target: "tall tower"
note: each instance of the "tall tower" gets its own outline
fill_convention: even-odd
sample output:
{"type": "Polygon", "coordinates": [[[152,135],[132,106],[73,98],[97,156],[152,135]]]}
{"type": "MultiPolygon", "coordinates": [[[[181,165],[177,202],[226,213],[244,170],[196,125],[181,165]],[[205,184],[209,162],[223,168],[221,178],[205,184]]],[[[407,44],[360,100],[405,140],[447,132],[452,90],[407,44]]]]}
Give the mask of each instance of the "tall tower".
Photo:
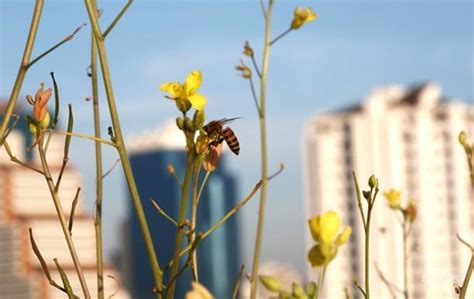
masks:
{"type": "MultiPolygon", "coordinates": [[[[456,298],[453,283],[461,284],[469,259],[469,251],[455,238],[457,233],[469,240],[474,240],[474,198],[470,186],[465,154],[458,142],[458,135],[461,130],[466,130],[469,136],[474,136],[474,106],[458,101],[442,99],[441,87],[428,82],[410,89],[394,86],[375,89],[360,105],[331,112],[319,114],[307,123],[304,133],[305,197],[307,217],[332,209],[342,214],[343,222],[353,227],[354,231],[347,246],[342,247],[337,257],[330,266],[327,273],[324,293],[327,298],[343,298],[343,289],[352,287],[352,278],[357,278],[363,286],[364,273],[364,235],[357,205],[351,171],[356,171],[361,187],[367,187],[367,178],[373,173],[379,178],[381,191],[393,187],[402,190],[405,196],[416,199],[419,214],[410,237],[413,248],[409,260],[409,287],[412,298],[456,298]]],[[[375,204],[371,228],[371,294],[376,298],[389,298],[390,295],[374,269],[374,263],[382,270],[387,279],[399,287],[403,287],[402,266],[402,231],[396,215],[389,209],[383,196],[379,196],[375,204]]],[[[310,278],[315,278],[315,271],[309,269],[310,278]]]]}
{"type": "MultiPolygon", "coordinates": [[[[172,257],[176,232],[176,227],[156,211],[149,199],[153,198],[172,218],[177,219],[181,192],[175,177],[168,172],[168,165],[173,165],[177,174],[183,178],[186,158],[184,138],[173,122],[162,128],[131,138],[129,146],[130,152],[130,159],[145,212],[154,242],[160,265],[167,265],[172,257]]],[[[238,227],[238,218],[234,216],[209,237],[201,242],[198,248],[199,277],[201,283],[207,287],[217,298],[230,298],[241,264],[241,256],[238,227]]],[[[224,155],[215,172],[211,174],[200,200],[198,212],[198,231],[206,231],[230,210],[234,207],[237,201],[236,178],[228,172],[224,155]]],[[[152,274],[138,222],[133,207],[130,207],[124,233],[126,242],[129,246],[126,255],[126,268],[124,272],[130,274],[126,279],[127,285],[134,298],[153,298],[151,291],[153,287],[152,274]]],[[[187,271],[178,279],[175,297],[182,299],[191,286],[191,271],[187,271]]],[[[165,274],[165,281],[170,278],[165,274]]]]}
{"type": "MultiPolygon", "coordinates": [[[[5,299],[21,298],[26,299],[44,299],[65,298],[65,294],[50,285],[30,244],[28,228],[32,228],[35,240],[47,264],[53,278],[58,284],[62,284],[53,259],[57,258],[67,275],[76,295],[81,296],[82,292],[75,270],[44,176],[11,161],[2,147],[0,153],[0,298],[5,299]]],[[[97,288],[95,238],[93,219],[82,210],[83,197],[80,197],[74,217],[72,236],[92,298],[96,296],[97,288]]],[[[36,148],[28,152],[26,148],[32,144],[32,138],[20,111],[16,111],[21,117],[16,128],[10,133],[7,140],[13,154],[20,160],[40,170],[41,166],[36,148]]],[[[78,187],[82,186],[80,174],[73,166],[68,165],[63,176],[59,190],[59,194],[66,217],[70,215],[71,205],[78,187]]],[[[48,148],[47,159],[54,178],[56,179],[62,164],[64,137],[53,136],[48,148]]],[[[118,274],[111,266],[106,264],[104,273],[105,295],[110,296],[120,288],[118,274]],[[115,280],[107,276],[113,276],[115,280]]],[[[114,298],[128,298],[125,290],[121,290],[114,298]]],[[[0,122],[5,105],[0,101],[0,122]]]]}

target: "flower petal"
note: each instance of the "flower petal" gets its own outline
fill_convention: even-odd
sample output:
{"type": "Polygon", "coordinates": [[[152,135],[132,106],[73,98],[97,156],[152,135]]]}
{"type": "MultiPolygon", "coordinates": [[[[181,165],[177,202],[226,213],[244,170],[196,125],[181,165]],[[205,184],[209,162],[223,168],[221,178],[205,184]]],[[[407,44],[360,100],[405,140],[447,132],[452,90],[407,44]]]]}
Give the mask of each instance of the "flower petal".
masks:
{"type": "Polygon", "coordinates": [[[187,77],[185,83],[185,90],[187,95],[189,96],[195,94],[197,90],[200,86],[202,81],[202,75],[200,71],[196,70],[197,71],[192,71],[187,77]]]}
{"type": "Polygon", "coordinates": [[[311,22],[317,19],[318,17],[318,15],[309,7],[305,9],[306,13],[306,17],[305,21],[306,23],[311,22]]]}
{"type": "Polygon", "coordinates": [[[351,234],[351,227],[347,226],[348,227],[345,227],[343,231],[337,238],[335,242],[336,246],[340,246],[347,242],[347,241],[351,234]]]}
{"type": "Polygon", "coordinates": [[[182,86],[177,82],[169,82],[161,85],[160,88],[161,91],[169,93],[172,98],[176,98],[181,97],[182,93],[182,86]]]}
{"type": "Polygon", "coordinates": [[[319,215],[312,218],[308,221],[310,231],[312,236],[315,241],[319,241],[320,239],[320,234],[321,230],[320,225],[320,217],[319,215]]]}
{"type": "Polygon", "coordinates": [[[196,110],[203,110],[206,104],[206,97],[200,94],[196,93],[193,94],[189,96],[189,94],[187,98],[191,103],[192,105],[196,110]]]}
{"type": "Polygon", "coordinates": [[[336,212],[332,211],[328,211],[321,216],[320,225],[321,232],[320,235],[320,242],[328,243],[332,243],[333,242],[340,227],[341,221],[340,217],[339,216],[336,212]]]}

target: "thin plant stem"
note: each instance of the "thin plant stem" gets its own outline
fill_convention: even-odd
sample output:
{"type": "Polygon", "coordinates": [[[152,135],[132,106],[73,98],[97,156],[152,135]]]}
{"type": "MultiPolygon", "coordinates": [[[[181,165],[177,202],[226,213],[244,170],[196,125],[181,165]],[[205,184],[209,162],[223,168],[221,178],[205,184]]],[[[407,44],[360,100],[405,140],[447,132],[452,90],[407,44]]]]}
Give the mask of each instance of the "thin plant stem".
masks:
{"type": "Polygon", "coordinates": [[[157,202],[151,198],[150,199],[153,205],[159,213],[174,225],[177,227],[179,226],[177,222],[159,206],[157,202]]]}
{"type": "Polygon", "coordinates": [[[15,156],[12,154],[11,150],[7,141],[5,140],[3,145],[11,161],[16,163],[27,168],[43,175],[44,175],[44,173],[43,171],[32,166],[20,160],[15,156]]]}
{"type": "MultiPolygon", "coordinates": [[[[91,30],[91,67],[90,71],[91,79],[92,99],[94,124],[95,148],[96,176],[96,190],[95,213],[94,222],[96,242],[97,281],[97,293],[98,299],[104,299],[104,274],[103,251],[102,215],[103,185],[103,177],[102,145],[100,141],[101,137],[99,100],[98,83],[97,58],[97,46],[95,42],[94,34],[91,30]]],[[[94,6],[96,6],[95,0],[94,0],[94,6]]]]}
{"type": "Polygon", "coordinates": [[[268,174],[267,163],[267,145],[265,109],[266,97],[266,89],[268,65],[269,64],[270,48],[271,19],[272,13],[273,0],[269,0],[268,8],[267,8],[265,16],[265,31],[264,46],[262,62],[262,71],[260,81],[260,113],[259,118],[261,141],[261,180],[262,184],[260,192],[260,198],[257,229],[251,277],[251,299],[255,299],[257,294],[258,277],[262,240],[265,216],[265,212],[267,193],[268,174]]]}
{"type": "Polygon", "coordinates": [[[251,60],[253,64],[255,70],[259,78],[261,78],[261,76],[262,76],[257,63],[254,55],[252,55],[251,58],[251,60]]]}
{"type": "Polygon", "coordinates": [[[471,251],[471,257],[469,265],[466,273],[464,279],[463,284],[460,290],[459,298],[461,299],[465,299],[469,283],[471,279],[472,274],[474,270],[474,247],[468,243],[464,240],[457,233],[457,237],[459,241],[468,247],[471,251]]]}
{"type": "MultiPolygon", "coordinates": [[[[196,237],[197,221],[197,213],[199,201],[199,193],[198,188],[200,171],[201,167],[201,163],[197,162],[195,168],[193,178],[192,200],[191,211],[191,238],[190,242],[193,243],[196,237]]],[[[192,268],[194,280],[199,283],[198,267],[197,252],[197,247],[192,253],[192,268]]],[[[200,187],[204,187],[203,185],[200,187]]]]}
{"type": "Polygon", "coordinates": [[[383,273],[378,267],[377,264],[374,263],[374,267],[379,277],[386,286],[391,295],[392,299],[396,299],[397,297],[396,291],[397,292],[403,294],[403,291],[401,290],[395,285],[388,280],[383,273]]]}
{"type": "Polygon", "coordinates": [[[133,0],[128,0],[128,1],[124,7],[123,7],[119,13],[114,19],[112,22],[104,32],[103,34],[103,38],[105,39],[115,26],[125,13],[133,2],[133,0]]]}
{"type": "Polygon", "coordinates": [[[239,293],[242,279],[244,267],[244,265],[242,265],[238,274],[234,287],[232,297],[232,299],[237,299],[237,297],[239,293]]]}
{"type": "Polygon", "coordinates": [[[323,284],[324,284],[324,280],[327,267],[326,265],[321,271],[319,277],[317,289],[316,296],[315,298],[318,299],[320,298],[320,296],[323,284]]]}
{"type": "Polygon", "coordinates": [[[111,79],[104,39],[101,33],[96,12],[97,10],[92,0],[85,0],[85,3],[94,34],[96,44],[102,72],[103,80],[106,93],[111,120],[117,148],[129,189],[131,197],[142,233],[152,269],[156,293],[157,298],[161,298],[163,272],[160,267],[152,239],[140,197],[127,153],[116,106],[111,79]]]}
{"type": "MultiPolygon", "coordinates": [[[[194,161],[193,153],[193,149],[189,149],[187,155],[185,175],[183,185],[181,189],[180,209],[178,215],[178,224],[176,236],[173,256],[171,269],[170,273],[170,277],[176,277],[178,271],[180,255],[181,248],[184,235],[184,231],[183,226],[186,219],[186,210],[190,184],[192,177],[194,161]]],[[[170,299],[174,298],[174,293],[176,284],[173,282],[168,283],[167,298],[170,299]]]]}
{"type": "Polygon", "coordinates": [[[370,284],[369,277],[370,273],[369,269],[370,259],[370,226],[372,210],[372,206],[369,202],[367,217],[365,230],[365,297],[366,299],[370,299],[370,284]]]}
{"type": "Polygon", "coordinates": [[[79,133],[67,132],[60,131],[48,129],[49,130],[45,130],[45,132],[50,132],[56,134],[70,136],[86,139],[99,142],[113,147],[117,147],[116,143],[110,141],[86,134],[79,133]]]}
{"type": "Polygon", "coordinates": [[[27,66],[30,60],[33,48],[41,17],[42,10],[44,5],[44,0],[36,0],[36,1],[30,26],[29,32],[26,43],[18,73],[12,90],[10,96],[5,112],[5,115],[1,124],[0,129],[0,146],[2,146],[4,142],[4,135],[17,102],[18,97],[21,90],[26,73],[28,69],[27,66]]]}
{"type": "Polygon", "coordinates": [[[261,116],[261,110],[258,101],[253,80],[252,78],[247,79],[249,80],[251,90],[253,99],[255,104],[256,109],[259,117],[261,116]]]}
{"type": "Polygon", "coordinates": [[[272,45],[282,38],[293,30],[291,27],[285,31],[278,36],[270,42],[270,46],[272,45]]]}
{"type": "Polygon", "coordinates": [[[405,299],[409,299],[408,282],[408,244],[409,224],[407,216],[404,213],[403,232],[403,295],[405,299]]]}
{"type": "MultiPolygon", "coordinates": [[[[213,225],[205,232],[202,235],[201,240],[203,240],[211,234],[216,230],[222,225],[231,217],[243,207],[256,193],[261,187],[261,181],[259,181],[249,193],[235,206],[224,216],[217,222],[213,225]]],[[[181,257],[185,254],[191,249],[191,245],[188,245],[187,247],[182,250],[179,254],[180,258],[181,257]]]]}
{"type": "Polygon", "coordinates": [[[201,197],[204,190],[204,188],[211,173],[211,171],[206,171],[205,177],[204,177],[199,190],[197,197],[197,201],[199,204],[199,201],[201,197]]]}
{"type": "Polygon", "coordinates": [[[68,35],[62,40],[41,54],[37,57],[32,60],[27,64],[26,68],[29,68],[37,62],[53,51],[58,48],[65,43],[73,39],[76,34],[81,30],[81,28],[85,26],[86,24],[84,23],[79,26],[69,35],[68,35]]]}
{"type": "Polygon", "coordinates": [[[64,235],[74,264],[75,269],[77,273],[84,296],[87,299],[91,298],[87,285],[73,241],[70,232],[69,234],[68,224],[66,220],[62,206],[61,201],[55,187],[46,158],[46,156],[43,147],[43,142],[38,143],[38,149],[39,155],[43,169],[44,175],[53,200],[54,204],[60,223],[64,235]]]}

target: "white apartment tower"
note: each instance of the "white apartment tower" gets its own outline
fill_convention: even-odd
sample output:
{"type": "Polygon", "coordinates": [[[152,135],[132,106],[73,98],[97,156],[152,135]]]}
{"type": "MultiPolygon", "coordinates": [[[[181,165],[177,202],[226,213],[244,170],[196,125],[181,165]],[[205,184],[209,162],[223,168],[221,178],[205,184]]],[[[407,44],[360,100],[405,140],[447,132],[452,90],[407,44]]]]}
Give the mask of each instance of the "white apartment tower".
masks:
{"type": "MultiPolygon", "coordinates": [[[[354,277],[364,286],[364,236],[353,184],[352,171],[356,171],[361,189],[368,190],[367,178],[374,173],[379,179],[381,191],[374,208],[371,229],[371,257],[370,266],[371,297],[376,298],[392,298],[376,271],[374,265],[378,266],[388,280],[399,287],[403,288],[403,275],[402,232],[398,215],[391,211],[381,192],[390,188],[402,190],[405,200],[409,197],[415,199],[418,207],[418,215],[411,236],[409,267],[409,282],[410,298],[457,298],[453,285],[462,283],[470,258],[470,251],[456,239],[456,232],[474,244],[474,196],[471,190],[465,154],[458,141],[458,133],[464,129],[472,140],[474,136],[474,106],[460,101],[443,99],[440,86],[428,82],[413,88],[406,89],[399,86],[392,86],[375,89],[360,105],[333,112],[321,113],[306,123],[304,133],[305,197],[307,217],[329,210],[334,210],[342,215],[343,224],[353,226],[353,233],[348,243],[342,247],[338,255],[328,268],[323,298],[344,298],[343,289],[347,287],[356,297],[360,295],[353,285],[354,277]]],[[[467,298],[474,297],[474,282],[472,282],[467,298]]],[[[317,271],[309,269],[309,278],[317,279],[317,271]]],[[[308,234],[308,248],[313,242],[308,234]]]]}
{"type": "MultiPolygon", "coordinates": [[[[67,275],[76,295],[83,298],[82,293],[68,248],[56,214],[52,199],[43,176],[27,168],[10,161],[3,147],[0,151],[0,299],[52,299],[66,298],[66,294],[49,285],[40,264],[31,247],[28,228],[32,228],[35,240],[46,262],[54,280],[61,286],[62,282],[53,260],[57,258],[67,275]]],[[[82,207],[83,198],[80,197],[75,214],[72,232],[72,236],[92,297],[96,297],[97,284],[96,279],[96,255],[94,225],[92,218],[85,213],[82,207]]],[[[36,148],[30,151],[25,150],[32,142],[22,118],[17,126],[21,129],[12,131],[7,140],[14,155],[20,160],[39,169],[41,166],[36,148]]],[[[81,179],[79,173],[73,166],[69,165],[64,174],[59,192],[65,214],[68,218],[77,188],[81,186],[81,179]]],[[[56,178],[62,164],[64,137],[54,135],[49,145],[47,156],[53,176],[56,178]]],[[[106,265],[104,273],[105,295],[107,297],[120,290],[114,298],[129,298],[121,288],[119,275],[110,265],[106,265]],[[112,275],[117,281],[107,276],[112,275]]]]}

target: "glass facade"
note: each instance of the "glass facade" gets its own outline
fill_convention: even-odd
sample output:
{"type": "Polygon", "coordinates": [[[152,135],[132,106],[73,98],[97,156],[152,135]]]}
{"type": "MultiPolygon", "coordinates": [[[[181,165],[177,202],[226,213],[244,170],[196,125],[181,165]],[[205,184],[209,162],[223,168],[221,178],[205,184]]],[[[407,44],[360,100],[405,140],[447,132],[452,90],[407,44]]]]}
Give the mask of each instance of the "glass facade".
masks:
{"type": "MultiPolygon", "coordinates": [[[[167,220],[156,211],[149,199],[153,198],[174,219],[178,218],[178,214],[180,194],[179,186],[174,177],[167,170],[168,165],[172,164],[180,177],[184,177],[185,161],[185,152],[177,150],[158,150],[154,151],[131,153],[130,159],[153,239],[159,262],[162,267],[168,263],[172,257],[176,232],[176,227],[167,220]]],[[[198,248],[199,276],[200,282],[204,285],[218,298],[230,298],[241,264],[241,254],[239,248],[238,216],[234,216],[210,236],[201,242],[198,248]]],[[[127,224],[124,230],[126,246],[123,259],[126,265],[126,285],[132,294],[132,298],[154,298],[151,291],[153,287],[152,273],[139,225],[130,200],[127,224]]],[[[198,212],[198,231],[205,231],[209,228],[237,204],[236,179],[226,168],[225,157],[222,158],[216,171],[211,174],[200,200],[198,212]]],[[[175,298],[184,298],[185,294],[191,287],[191,270],[186,270],[177,282],[175,298]]],[[[165,283],[169,280],[168,273],[165,273],[165,283]]]]}

